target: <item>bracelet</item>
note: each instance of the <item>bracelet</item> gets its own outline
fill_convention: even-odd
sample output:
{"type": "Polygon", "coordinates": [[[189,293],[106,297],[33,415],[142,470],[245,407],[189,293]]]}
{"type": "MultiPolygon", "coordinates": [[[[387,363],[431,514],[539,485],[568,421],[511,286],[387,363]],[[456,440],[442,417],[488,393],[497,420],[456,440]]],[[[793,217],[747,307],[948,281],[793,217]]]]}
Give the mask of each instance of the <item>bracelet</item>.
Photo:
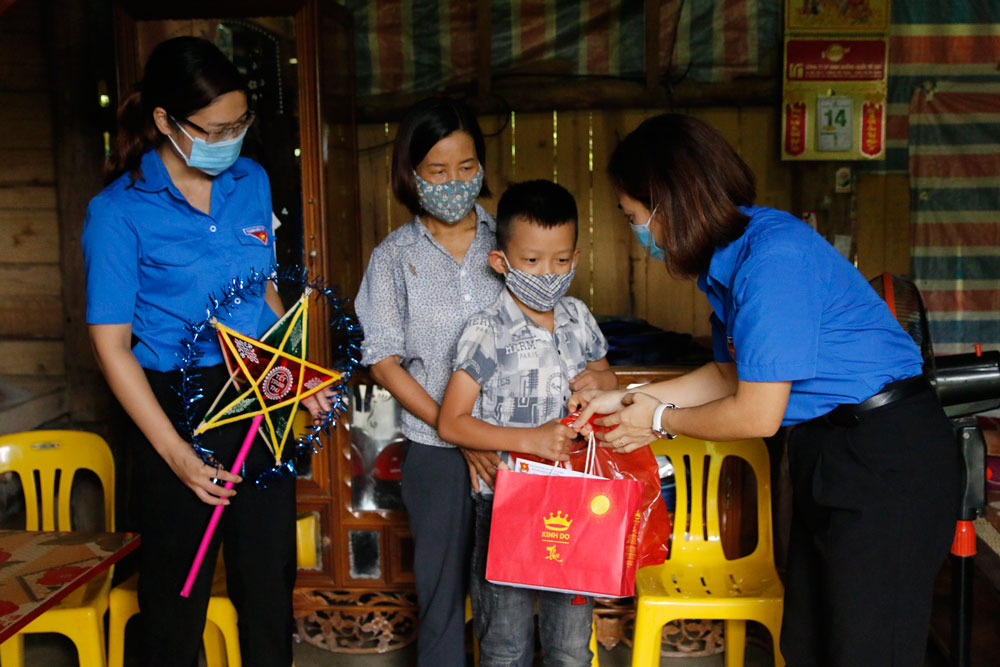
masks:
{"type": "Polygon", "coordinates": [[[652,422],[652,429],[653,433],[665,439],[674,439],[676,435],[670,433],[662,428],[661,423],[662,414],[665,409],[675,409],[678,407],[671,403],[662,403],[655,409],[652,422]]]}

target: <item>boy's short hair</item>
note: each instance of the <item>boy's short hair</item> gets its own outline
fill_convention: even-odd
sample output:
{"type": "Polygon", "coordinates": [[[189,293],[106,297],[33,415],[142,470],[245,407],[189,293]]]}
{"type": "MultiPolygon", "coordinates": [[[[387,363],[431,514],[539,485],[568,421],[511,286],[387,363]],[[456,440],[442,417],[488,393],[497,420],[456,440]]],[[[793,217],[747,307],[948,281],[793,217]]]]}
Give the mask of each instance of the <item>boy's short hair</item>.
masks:
{"type": "Polygon", "coordinates": [[[497,246],[499,250],[506,251],[510,239],[512,223],[517,219],[522,218],[544,228],[552,228],[571,221],[574,227],[574,246],[578,237],[577,208],[573,195],[565,188],[551,181],[539,179],[511,184],[503,194],[498,202],[496,225],[497,246]]]}

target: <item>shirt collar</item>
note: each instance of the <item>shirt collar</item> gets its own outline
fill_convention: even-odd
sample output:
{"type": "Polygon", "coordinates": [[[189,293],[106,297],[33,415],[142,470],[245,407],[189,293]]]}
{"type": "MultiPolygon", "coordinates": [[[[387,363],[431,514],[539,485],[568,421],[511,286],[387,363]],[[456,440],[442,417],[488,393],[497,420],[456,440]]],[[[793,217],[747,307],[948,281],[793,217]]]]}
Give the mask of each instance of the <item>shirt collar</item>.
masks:
{"type": "MultiPolygon", "coordinates": [[[[170,190],[175,196],[180,196],[169,175],[165,166],[155,147],[143,154],[140,164],[142,176],[135,181],[134,187],[147,192],[158,192],[164,190],[170,190]]],[[[215,185],[220,186],[222,194],[229,194],[235,187],[234,181],[247,175],[248,171],[242,160],[238,160],[225,171],[215,177],[215,185]]]]}
{"type": "MultiPolygon", "coordinates": [[[[740,237],[732,242],[715,250],[711,258],[708,270],[698,276],[698,287],[703,291],[707,291],[711,285],[719,285],[726,289],[731,285],[733,273],[736,269],[746,243],[747,234],[745,230],[740,237]]],[[[738,206],[739,211],[751,218],[747,225],[748,230],[753,218],[754,207],[738,206]]]]}
{"type": "MultiPolygon", "coordinates": [[[[500,303],[500,312],[504,323],[512,332],[525,327],[541,327],[527,316],[514,299],[506,287],[501,290],[499,297],[500,303]]],[[[553,333],[566,326],[577,322],[576,318],[565,303],[565,299],[560,298],[553,309],[554,315],[554,324],[553,333]]]]}
{"type": "MultiPolygon", "coordinates": [[[[399,230],[399,233],[393,236],[393,242],[398,246],[406,246],[414,244],[422,237],[433,240],[433,236],[417,215],[413,220],[399,230]]],[[[482,232],[484,226],[489,233],[495,235],[496,226],[493,217],[489,214],[477,203],[474,207],[477,215],[478,228],[477,229],[477,237],[482,232]]]]}

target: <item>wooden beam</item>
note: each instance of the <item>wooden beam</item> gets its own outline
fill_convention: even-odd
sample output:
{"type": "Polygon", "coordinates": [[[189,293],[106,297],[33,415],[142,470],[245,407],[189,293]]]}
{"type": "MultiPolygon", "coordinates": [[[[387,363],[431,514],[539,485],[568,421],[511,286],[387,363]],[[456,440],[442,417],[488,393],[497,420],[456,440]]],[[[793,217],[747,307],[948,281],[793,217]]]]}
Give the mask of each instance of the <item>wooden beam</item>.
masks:
{"type": "MultiPolygon", "coordinates": [[[[740,79],[724,83],[702,83],[686,80],[672,87],[669,94],[661,86],[648,93],[645,80],[626,80],[594,77],[585,79],[550,76],[532,76],[518,75],[492,80],[492,95],[484,99],[478,98],[475,84],[449,89],[446,94],[467,99],[479,114],[508,111],[512,109],[518,112],[647,108],[658,108],[751,105],[777,105],[780,100],[780,84],[776,79],[764,78],[740,79]]],[[[412,104],[426,97],[426,93],[411,94],[390,94],[359,99],[359,119],[360,123],[398,121],[412,104]]]]}
{"type": "Polygon", "coordinates": [[[477,0],[476,29],[476,37],[478,41],[477,58],[477,74],[478,96],[481,100],[485,100],[491,95],[492,85],[491,50],[491,0],[477,0]]]}
{"type": "MultiPolygon", "coordinates": [[[[82,3],[77,0],[53,0],[47,4],[49,15],[44,17],[49,29],[42,34],[48,37],[47,51],[51,58],[49,71],[52,95],[52,113],[60,253],[66,376],[69,387],[82,386],[84,378],[99,374],[91,349],[85,319],[85,275],[80,240],[88,202],[103,188],[104,143],[103,132],[110,129],[112,111],[99,106],[98,81],[111,81],[114,75],[110,7],[107,0],[82,3]]],[[[81,396],[71,391],[68,406],[72,415],[81,396]]]]}
{"type": "Polygon", "coordinates": [[[647,94],[653,94],[658,85],[660,65],[659,53],[660,11],[660,0],[645,0],[644,4],[645,12],[645,88],[647,94]]]}

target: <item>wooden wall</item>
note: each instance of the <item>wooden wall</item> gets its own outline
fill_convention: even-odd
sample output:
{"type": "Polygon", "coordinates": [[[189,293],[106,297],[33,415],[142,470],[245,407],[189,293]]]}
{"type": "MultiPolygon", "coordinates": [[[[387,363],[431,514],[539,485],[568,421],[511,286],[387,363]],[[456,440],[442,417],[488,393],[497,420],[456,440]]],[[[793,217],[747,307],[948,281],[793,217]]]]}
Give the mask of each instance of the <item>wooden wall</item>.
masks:
{"type": "MultiPolygon", "coordinates": [[[[668,276],[662,263],[650,261],[634,241],[613,197],[603,169],[618,140],[659,109],[637,109],[526,113],[513,113],[505,117],[487,116],[480,120],[487,135],[486,178],[495,195],[483,203],[490,212],[508,183],[534,178],[548,178],[560,182],[576,196],[579,211],[581,260],[571,294],[585,300],[595,314],[642,318],[665,329],[701,336],[709,336],[709,306],[692,281],[679,281],[668,276]]],[[[741,155],[757,176],[758,203],[794,212],[815,211],[819,220],[818,230],[832,240],[835,234],[849,234],[855,238],[853,261],[868,279],[884,271],[908,275],[910,258],[908,180],[905,174],[858,173],[857,163],[781,163],[778,153],[779,110],[769,106],[728,107],[685,109],[718,129],[741,155]],[[856,173],[853,193],[835,193],[835,170],[850,165],[856,173]]],[[[412,218],[406,209],[394,201],[389,184],[391,153],[396,123],[359,125],[362,249],[365,264],[374,246],[392,230],[412,218]]]]}
{"type": "MultiPolygon", "coordinates": [[[[560,182],[576,196],[579,211],[581,259],[571,294],[584,300],[596,314],[642,318],[665,329],[709,336],[709,306],[692,281],[680,281],[670,278],[661,262],[651,262],[634,241],[614,198],[604,171],[608,158],[619,139],[660,109],[638,109],[536,113],[515,113],[506,118],[490,117],[480,118],[487,140],[486,178],[495,195],[483,204],[492,212],[507,183],[535,178],[548,178],[560,182]]],[[[792,167],[778,159],[778,113],[770,107],[725,107],[687,110],[720,130],[752,168],[758,178],[758,203],[790,210],[792,167]]],[[[388,183],[395,124],[359,125],[363,254],[366,262],[373,247],[390,231],[412,218],[393,198],[388,183]]]]}
{"type": "MultiPolygon", "coordinates": [[[[64,311],[61,291],[60,251],[51,99],[39,0],[19,0],[0,17],[0,374],[16,388],[7,392],[35,403],[33,412],[46,418],[57,415],[65,397],[47,390],[60,385],[64,370],[64,311]]],[[[29,422],[14,421],[11,426],[26,426],[29,422]]]]}

